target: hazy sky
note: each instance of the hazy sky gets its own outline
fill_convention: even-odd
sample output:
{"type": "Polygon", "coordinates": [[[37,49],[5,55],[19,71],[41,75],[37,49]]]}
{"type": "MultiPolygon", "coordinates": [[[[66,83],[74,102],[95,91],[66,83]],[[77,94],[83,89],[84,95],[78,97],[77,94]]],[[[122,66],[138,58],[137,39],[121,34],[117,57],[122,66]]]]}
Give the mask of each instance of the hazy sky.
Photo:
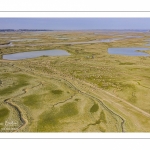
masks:
{"type": "Polygon", "coordinates": [[[62,30],[79,30],[86,29],[84,30],[91,29],[150,29],[150,18],[0,18],[0,29],[43,29],[62,30]]]}

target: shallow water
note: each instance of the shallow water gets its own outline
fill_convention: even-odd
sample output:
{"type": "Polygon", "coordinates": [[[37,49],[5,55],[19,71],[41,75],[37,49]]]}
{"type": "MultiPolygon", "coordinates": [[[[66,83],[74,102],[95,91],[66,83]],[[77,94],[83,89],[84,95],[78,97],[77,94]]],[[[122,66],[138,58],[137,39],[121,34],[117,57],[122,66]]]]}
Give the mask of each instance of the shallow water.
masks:
{"type": "Polygon", "coordinates": [[[17,40],[12,40],[10,41],[14,42],[17,41],[15,42],[20,41],[28,41],[37,40],[39,39],[15,39],[17,40]]]}
{"type": "Polygon", "coordinates": [[[2,57],[3,59],[12,60],[18,60],[22,59],[33,58],[41,56],[65,56],[70,55],[67,51],[63,50],[44,50],[40,51],[34,51],[26,52],[18,53],[3,55],[2,57]]]}
{"type": "Polygon", "coordinates": [[[149,54],[143,52],[139,52],[136,50],[148,50],[148,48],[108,48],[108,53],[111,54],[125,55],[130,56],[149,56],[149,54]]]}

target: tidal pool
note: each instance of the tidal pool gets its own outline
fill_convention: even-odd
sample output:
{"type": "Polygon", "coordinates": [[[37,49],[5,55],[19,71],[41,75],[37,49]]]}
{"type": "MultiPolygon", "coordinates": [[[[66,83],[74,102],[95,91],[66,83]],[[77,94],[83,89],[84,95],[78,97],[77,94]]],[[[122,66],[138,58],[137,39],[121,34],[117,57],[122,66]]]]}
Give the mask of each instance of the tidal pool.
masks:
{"type": "Polygon", "coordinates": [[[143,50],[148,50],[148,48],[108,48],[108,53],[111,54],[125,55],[130,56],[149,56],[149,54],[143,52],[139,52],[138,50],[142,51],[143,50]]]}
{"type": "Polygon", "coordinates": [[[3,59],[12,60],[18,60],[22,59],[33,58],[41,56],[65,56],[70,55],[67,51],[63,50],[43,50],[39,51],[35,51],[25,52],[10,54],[4,55],[2,57],[3,59]]]}

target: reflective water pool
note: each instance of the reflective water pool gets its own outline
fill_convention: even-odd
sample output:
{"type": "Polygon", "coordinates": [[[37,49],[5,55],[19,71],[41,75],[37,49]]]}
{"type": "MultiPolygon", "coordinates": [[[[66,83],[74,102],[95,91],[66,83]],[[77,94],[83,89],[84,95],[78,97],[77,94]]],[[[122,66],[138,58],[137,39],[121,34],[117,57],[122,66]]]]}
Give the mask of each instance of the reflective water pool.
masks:
{"type": "Polygon", "coordinates": [[[11,54],[3,55],[2,57],[3,59],[12,60],[18,60],[22,59],[33,58],[41,56],[65,56],[70,55],[67,51],[63,50],[44,50],[40,51],[36,51],[24,52],[11,54]]]}
{"type": "Polygon", "coordinates": [[[137,51],[140,50],[140,51],[143,50],[148,50],[148,48],[108,48],[108,53],[111,54],[125,55],[130,56],[149,56],[149,54],[142,52],[137,51]]]}

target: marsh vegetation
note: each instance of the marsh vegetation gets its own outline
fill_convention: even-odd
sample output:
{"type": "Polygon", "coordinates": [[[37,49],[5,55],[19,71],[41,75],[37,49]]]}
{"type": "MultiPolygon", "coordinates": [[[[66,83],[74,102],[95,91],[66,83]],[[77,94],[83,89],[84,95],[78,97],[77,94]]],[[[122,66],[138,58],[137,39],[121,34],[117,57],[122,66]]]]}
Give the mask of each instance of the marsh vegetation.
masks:
{"type": "Polygon", "coordinates": [[[150,62],[150,58],[149,54],[150,48],[147,44],[150,37],[149,33],[143,32],[111,32],[107,34],[102,32],[96,33],[93,31],[63,31],[59,32],[44,32],[38,33],[38,38],[36,32],[9,32],[5,34],[0,33],[1,37],[0,44],[12,42],[13,46],[0,46],[0,128],[1,132],[150,132],[150,96],[149,92],[150,88],[150,70],[149,66],[150,62]],[[61,55],[57,56],[49,56],[45,54],[38,57],[18,60],[11,60],[3,59],[3,55],[26,52],[51,50],[54,49],[67,51],[70,55],[66,56],[61,55]],[[109,48],[132,48],[137,48],[137,53],[144,52],[147,56],[129,56],[118,54],[110,54],[108,51],[109,48]],[[12,129],[12,125],[7,131],[5,126],[5,122],[9,122],[14,125],[12,129]]]}

